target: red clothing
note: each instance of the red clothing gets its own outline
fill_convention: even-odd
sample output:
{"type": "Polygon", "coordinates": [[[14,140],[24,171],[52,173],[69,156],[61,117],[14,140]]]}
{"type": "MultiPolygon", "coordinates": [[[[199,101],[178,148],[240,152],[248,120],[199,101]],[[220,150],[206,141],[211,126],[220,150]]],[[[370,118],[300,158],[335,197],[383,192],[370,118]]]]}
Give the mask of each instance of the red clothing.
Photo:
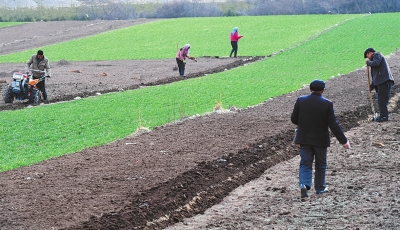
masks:
{"type": "Polygon", "coordinates": [[[236,41],[237,43],[239,39],[243,37],[244,36],[239,35],[238,32],[233,33],[235,34],[230,33],[230,37],[231,41],[236,41]]]}
{"type": "Polygon", "coordinates": [[[177,58],[182,61],[186,59],[186,57],[190,56],[189,55],[189,52],[187,48],[185,50],[185,47],[184,47],[178,51],[176,55],[176,59],[177,58]]]}

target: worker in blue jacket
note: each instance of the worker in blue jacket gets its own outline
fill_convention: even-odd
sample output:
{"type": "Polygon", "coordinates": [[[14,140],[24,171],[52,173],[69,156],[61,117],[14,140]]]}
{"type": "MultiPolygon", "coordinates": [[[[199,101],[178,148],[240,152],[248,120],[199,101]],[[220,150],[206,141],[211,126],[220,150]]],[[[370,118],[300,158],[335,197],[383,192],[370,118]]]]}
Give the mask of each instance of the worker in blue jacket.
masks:
{"type": "Polygon", "coordinates": [[[377,52],[372,48],[367,48],[364,53],[364,58],[367,58],[366,65],[371,67],[371,71],[372,83],[370,86],[370,91],[375,90],[378,96],[377,99],[379,108],[380,116],[374,119],[378,122],[383,122],[388,121],[389,115],[388,108],[388,104],[391,92],[392,87],[394,84],[394,79],[391,72],[388,64],[385,58],[381,53],[377,52]]]}

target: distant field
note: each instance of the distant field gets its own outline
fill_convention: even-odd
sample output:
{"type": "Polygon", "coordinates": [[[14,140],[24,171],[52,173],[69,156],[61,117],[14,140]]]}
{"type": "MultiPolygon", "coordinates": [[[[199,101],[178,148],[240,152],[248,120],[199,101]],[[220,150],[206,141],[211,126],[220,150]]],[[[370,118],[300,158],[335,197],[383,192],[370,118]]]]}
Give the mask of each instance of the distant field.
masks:
{"type": "MultiPolygon", "coordinates": [[[[28,0],[8,1],[0,0],[0,7],[6,7],[10,8],[19,7],[36,7],[40,6],[47,7],[66,7],[84,5],[86,4],[89,5],[93,4],[93,1],[87,0],[67,0],[45,1],[40,1],[28,0]]],[[[107,1],[109,2],[116,3],[120,2],[125,4],[126,3],[132,4],[155,3],[164,3],[173,2],[173,0],[129,0],[125,1],[107,1]]],[[[216,2],[229,2],[229,0],[202,0],[201,2],[209,3],[216,2]]],[[[245,0],[236,0],[238,2],[243,1],[245,0]]]]}
{"type": "MultiPolygon", "coordinates": [[[[73,44],[91,44],[98,55],[102,55],[102,49],[110,50],[117,44],[123,45],[119,39],[124,39],[122,35],[134,37],[143,50],[129,54],[133,57],[141,57],[143,51],[150,54],[148,58],[172,58],[176,48],[175,42],[182,44],[188,42],[193,45],[193,54],[197,55],[216,54],[220,55],[230,50],[226,40],[231,27],[238,25],[245,37],[240,43],[240,55],[267,55],[277,50],[277,55],[256,63],[205,77],[182,81],[171,84],[106,95],[70,102],[14,111],[0,111],[1,120],[7,121],[7,126],[2,123],[0,137],[3,146],[0,150],[1,171],[23,166],[87,148],[104,144],[120,139],[136,131],[142,125],[151,128],[179,119],[181,111],[186,116],[211,112],[217,102],[221,102],[225,108],[234,107],[245,108],[300,88],[315,78],[326,80],[332,77],[351,72],[365,65],[363,53],[367,47],[372,47],[386,55],[400,49],[400,29],[400,12],[391,14],[353,15],[327,15],[281,16],[233,18],[229,22],[218,18],[166,20],[162,23],[151,23],[61,44],[45,47],[47,52],[52,49],[52,59],[58,60],[56,49],[65,49],[73,44]],[[43,127],[42,139],[37,141],[20,142],[19,138],[25,134],[38,132],[36,127],[43,127]],[[199,25],[188,33],[176,33],[187,31],[178,28],[186,23],[199,25]],[[164,40],[161,31],[166,31],[172,38],[165,37],[173,46],[159,46],[164,40]],[[27,126],[21,125],[21,117],[34,117],[27,126]],[[135,37],[139,34],[146,35],[148,39],[135,37]],[[224,26],[223,32],[221,27],[215,22],[221,22],[224,26]],[[153,46],[168,53],[157,52],[153,46]]],[[[17,61],[22,57],[25,61],[26,53],[5,55],[17,61]]],[[[65,56],[72,59],[72,53],[65,56]]],[[[76,55],[82,59],[83,53],[76,55]]],[[[3,55],[0,60],[5,60],[3,55]]]]}
{"type": "MultiPolygon", "coordinates": [[[[40,48],[46,51],[47,57],[54,61],[58,61],[64,59],[70,61],[100,60],[153,59],[162,59],[174,57],[177,47],[181,47],[187,43],[191,44],[191,53],[195,56],[228,56],[231,48],[229,34],[233,27],[239,27],[239,33],[245,36],[239,41],[239,56],[267,56],[282,49],[286,50],[291,47],[321,33],[325,30],[355,18],[360,18],[364,15],[303,15],[301,16],[275,16],[241,17],[195,18],[184,18],[164,20],[148,23],[84,38],[40,48]]],[[[0,56],[0,63],[7,62],[24,62],[25,58],[38,49],[34,49],[23,52],[0,56]]]]}

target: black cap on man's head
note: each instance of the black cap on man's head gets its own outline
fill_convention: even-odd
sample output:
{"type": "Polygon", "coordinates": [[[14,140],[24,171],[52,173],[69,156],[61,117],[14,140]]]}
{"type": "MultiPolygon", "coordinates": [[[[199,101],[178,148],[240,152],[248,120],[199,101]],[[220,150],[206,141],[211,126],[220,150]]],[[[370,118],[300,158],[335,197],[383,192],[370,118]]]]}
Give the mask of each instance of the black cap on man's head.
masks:
{"type": "Polygon", "coordinates": [[[42,50],[38,50],[37,53],[37,55],[43,55],[43,51],[42,50]]]}
{"type": "Polygon", "coordinates": [[[313,80],[310,84],[310,88],[312,91],[316,91],[317,92],[321,91],[325,89],[325,85],[324,81],[320,80],[313,80]]]}
{"type": "Polygon", "coordinates": [[[370,52],[377,52],[372,48],[367,48],[364,53],[364,58],[367,58],[367,54],[370,52]]]}

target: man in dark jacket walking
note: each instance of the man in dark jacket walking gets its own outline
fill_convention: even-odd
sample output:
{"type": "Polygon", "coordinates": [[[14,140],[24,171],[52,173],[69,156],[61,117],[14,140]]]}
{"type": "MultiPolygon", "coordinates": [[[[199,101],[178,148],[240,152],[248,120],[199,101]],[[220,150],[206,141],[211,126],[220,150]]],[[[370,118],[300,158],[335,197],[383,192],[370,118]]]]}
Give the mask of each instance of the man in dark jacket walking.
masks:
{"type": "Polygon", "coordinates": [[[301,197],[308,197],[307,190],[310,190],[312,182],[312,170],[314,158],[315,158],[315,169],[314,186],[317,195],[327,192],[325,177],[327,165],[327,148],[330,144],[329,128],[345,149],[349,149],[350,145],[337,120],[334,111],[332,102],[322,97],[325,87],[325,83],[320,80],[313,80],[310,85],[311,94],[297,98],[291,117],[291,121],[298,126],[295,139],[295,143],[300,145],[300,158],[299,181],[301,192],[301,197]]]}
{"type": "Polygon", "coordinates": [[[378,96],[377,97],[380,115],[379,117],[375,118],[375,121],[380,122],[388,121],[389,114],[388,109],[388,104],[392,87],[394,84],[394,79],[391,72],[387,62],[383,55],[381,53],[377,52],[372,48],[367,48],[364,53],[364,58],[367,58],[366,63],[368,69],[369,65],[371,68],[372,83],[369,90],[372,91],[374,88],[378,96]]]}

